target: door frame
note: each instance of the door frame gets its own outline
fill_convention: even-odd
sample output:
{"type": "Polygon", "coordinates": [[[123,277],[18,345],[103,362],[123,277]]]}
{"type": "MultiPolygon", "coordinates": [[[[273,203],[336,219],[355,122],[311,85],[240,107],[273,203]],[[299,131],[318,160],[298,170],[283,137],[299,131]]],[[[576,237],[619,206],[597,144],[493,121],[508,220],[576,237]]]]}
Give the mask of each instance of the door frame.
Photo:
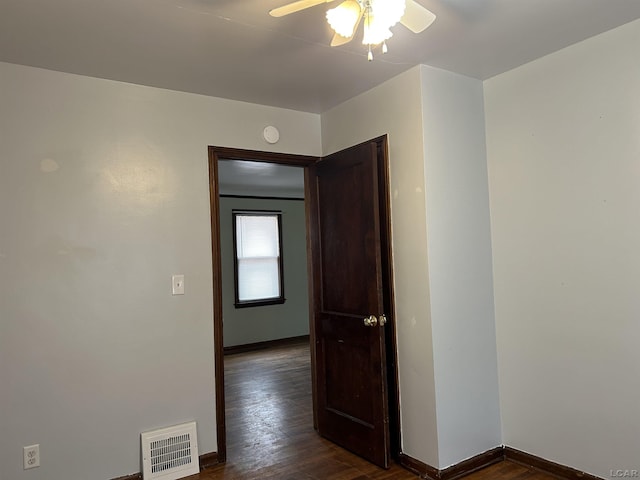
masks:
{"type": "MultiPolygon", "coordinates": [[[[315,319],[312,293],[314,273],[310,252],[309,237],[310,231],[308,166],[321,161],[322,157],[259,151],[213,146],[208,146],[212,258],[213,290],[213,318],[216,406],[217,461],[223,464],[226,460],[226,422],[225,409],[222,286],[218,168],[218,160],[238,160],[270,163],[300,167],[304,168],[305,194],[305,219],[307,234],[307,259],[308,271],[310,339],[313,411],[313,425],[317,430],[316,413],[315,362],[315,319]]],[[[384,306],[389,318],[386,335],[388,401],[389,405],[389,426],[391,457],[397,461],[401,452],[400,409],[397,358],[397,352],[393,273],[391,240],[388,140],[386,134],[363,143],[375,142],[377,149],[377,160],[379,184],[379,206],[380,216],[384,306]]]]}

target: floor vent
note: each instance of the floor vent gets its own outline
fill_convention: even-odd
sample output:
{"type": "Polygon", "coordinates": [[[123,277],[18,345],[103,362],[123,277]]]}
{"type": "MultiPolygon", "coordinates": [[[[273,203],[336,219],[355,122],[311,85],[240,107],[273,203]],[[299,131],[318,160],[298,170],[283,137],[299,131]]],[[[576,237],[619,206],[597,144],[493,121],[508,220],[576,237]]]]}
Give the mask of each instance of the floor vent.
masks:
{"type": "Polygon", "coordinates": [[[177,480],[199,472],[199,461],[197,440],[196,423],[192,422],[143,433],[141,435],[143,466],[143,480],[177,480]]]}

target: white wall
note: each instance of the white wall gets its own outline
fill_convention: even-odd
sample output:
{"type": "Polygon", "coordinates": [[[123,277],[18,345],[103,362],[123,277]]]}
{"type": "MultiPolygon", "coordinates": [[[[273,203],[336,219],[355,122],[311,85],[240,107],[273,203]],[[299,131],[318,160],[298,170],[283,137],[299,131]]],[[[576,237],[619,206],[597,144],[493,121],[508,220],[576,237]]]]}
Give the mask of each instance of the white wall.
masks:
{"type": "Polygon", "coordinates": [[[349,101],[322,115],[323,150],[326,154],[383,134],[389,133],[392,225],[401,405],[402,451],[410,456],[436,468],[444,468],[501,444],[494,318],[482,82],[423,66],[413,69],[368,92],[349,101]]]}
{"type": "Polygon", "coordinates": [[[501,439],[494,313],[489,204],[487,175],[482,81],[422,65],[423,116],[428,256],[439,448],[439,469],[447,467],[502,444],[501,439]]]}
{"type": "Polygon", "coordinates": [[[402,448],[405,453],[432,466],[438,465],[438,445],[435,403],[434,378],[427,253],[421,88],[420,68],[416,67],[373,89],[338,106],[322,115],[322,138],[324,155],[384,134],[389,134],[392,233],[393,239],[393,262],[395,281],[395,295],[401,406],[402,448]]]}
{"type": "Polygon", "coordinates": [[[309,313],[306,238],[305,207],[304,201],[298,200],[265,199],[224,197],[220,201],[220,230],[222,259],[224,339],[224,346],[242,345],[266,341],[300,336],[309,334],[309,313]],[[274,210],[282,212],[282,234],[284,290],[286,300],[284,304],[235,309],[234,268],[232,209],[257,210],[274,210]]]}
{"type": "Polygon", "coordinates": [[[207,144],[313,155],[320,155],[320,116],[249,104],[95,79],[0,63],[0,420],[0,477],[4,480],[32,479],[111,478],[139,471],[139,432],[192,419],[198,422],[201,453],[216,451],[211,257],[207,144]],[[22,468],[22,446],[40,443],[42,467],[24,472],[22,468]],[[281,142],[272,147],[262,141],[261,130],[270,123],[280,128],[281,142]],[[186,295],[172,297],[169,291],[172,273],[185,273],[186,295]]]}
{"type": "MultiPolygon", "coordinates": [[[[260,134],[266,124],[277,125],[282,135],[276,151],[314,155],[327,154],[380,135],[389,134],[394,267],[404,453],[440,469],[494,446],[498,435],[488,235],[480,86],[476,81],[427,67],[416,67],[320,116],[243,103],[95,79],[0,63],[0,432],[0,479],[112,478],[139,470],[139,432],[190,419],[198,420],[201,452],[216,451],[207,144],[270,151],[260,134]],[[42,468],[22,471],[22,445],[41,444],[42,468]],[[170,296],[170,274],[186,274],[186,296],[170,296]]],[[[639,224],[640,188],[640,64],[637,60],[640,26],[637,21],[484,82],[502,443],[606,478],[615,469],[638,469],[640,382],[639,224]]]]}
{"type": "Polygon", "coordinates": [[[504,444],[603,477],[611,477],[610,469],[640,469],[640,294],[640,187],[640,64],[638,58],[640,20],[538,60],[484,82],[492,226],[500,391],[504,444]]]}

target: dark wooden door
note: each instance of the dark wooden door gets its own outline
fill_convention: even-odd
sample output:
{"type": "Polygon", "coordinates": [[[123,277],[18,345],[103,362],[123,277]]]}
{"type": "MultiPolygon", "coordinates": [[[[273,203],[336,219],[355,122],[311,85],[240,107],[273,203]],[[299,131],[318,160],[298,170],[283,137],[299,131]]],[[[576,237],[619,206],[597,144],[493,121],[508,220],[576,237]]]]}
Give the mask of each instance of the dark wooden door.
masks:
{"type": "Polygon", "coordinates": [[[322,159],[308,170],[314,325],[315,358],[314,375],[316,398],[316,423],[321,435],[378,465],[387,468],[390,455],[386,371],[384,320],[380,321],[383,311],[383,294],[377,158],[376,144],[372,142],[359,145],[322,159]]]}

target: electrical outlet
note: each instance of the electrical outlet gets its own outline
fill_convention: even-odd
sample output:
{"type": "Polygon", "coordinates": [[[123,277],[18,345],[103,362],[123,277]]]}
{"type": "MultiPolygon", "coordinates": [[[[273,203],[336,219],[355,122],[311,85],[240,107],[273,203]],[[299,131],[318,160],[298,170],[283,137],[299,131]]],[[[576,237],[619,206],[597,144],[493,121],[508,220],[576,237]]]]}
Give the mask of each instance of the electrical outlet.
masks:
{"type": "Polygon", "coordinates": [[[23,447],[23,465],[25,470],[41,466],[40,465],[39,443],[35,445],[27,446],[23,447]]]}

